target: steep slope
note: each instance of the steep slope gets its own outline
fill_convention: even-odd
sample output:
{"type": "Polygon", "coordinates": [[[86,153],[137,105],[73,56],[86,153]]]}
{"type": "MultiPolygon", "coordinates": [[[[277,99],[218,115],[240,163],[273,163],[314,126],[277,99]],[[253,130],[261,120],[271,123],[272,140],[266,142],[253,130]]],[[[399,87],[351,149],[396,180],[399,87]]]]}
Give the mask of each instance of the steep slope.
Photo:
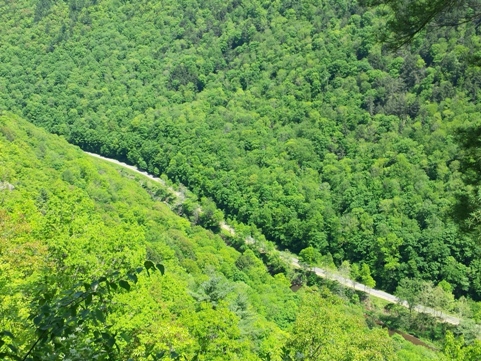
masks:
{"type": "MultiPolygon", "coordinates": [[[[341,361],[359,352],[359,360],[396,360],[392,341],[382,329],[367,329],[360,308],[348,306],[325,290],[320,292],[315,289],[295,293],[290,290],[290,283],[283,273],[272,277],[261,261],[248,249],[242,254],[224,244],[221,238],[173,214],[167,205],[149,194],[137,180],[123,177],[116,168],[92,159],[59,137],[49,134],[14,116],[2,115],[0,119],[0,312],[0,353],[4,359],[13,352],[7,345],[18,346],[18,354],[22,356],[34,345],[28,359],[56,360],[60,358],[76,360],[94,359],[147,360],[157,354],[160,359],[235,360],[275,360],[296,358],[299,353],[318,352],[315,359],[326,360],[335,352],[341,361]],[[36,317],[50,303],[61,309],[69,306],[58,303],[63,291],[115,272],[124,273],[141,265],[147,258],[165,265],[165,274],[139,275],[137,284],[131,281],[131,292],[119,290],[99,303],[109,309],[108,319],[97,316],[95,323],[76,324],[67,340],[55,335],[36,345],[35,340],[43,334],[36,317]],[[115,335],[118,349],[111,347],[109,354],[94,339],[107,331],[115,335]],[[314,335],[324,334],[331,338],[315,341],[314,335]],[[2,330],[12,332],[16,337],[12,342],[2,330]],[[312,324],[310,329],[303,328],[306,321],[312,324]],[[317,342],[328,342],[319,350],[317,342]]],[[[79,305],[78,314],[69,321],[88,315],[91,300],[79,305]]]]}
{"type": "Polygon", "coordinates": [[[135,164],[155,174],[167,174],[171,179],[182,182],[200,196],[210,196],[227,215],[248,224],[254,224],[270,239],[296,252],[310,245],[325,254],[330,253],[338,265],[344,260],[369,265],[379,286],[392,292],[400,280],[407,277],[450,282],[458,295],[468,294],[477,299],[481,296],[480,244],[467,233],[460,233],[451,216],[456,203],[455,194],[464,192],[453,130],[460,124],[474,121],[479,110],[478,91],[481,77],[478,69],[467,69],[462,60],[478,43],[477,29],[467,24],[456,32],[444,28],[415,43],[412,51],[389,56],[376,41],[377,29],[383,25],[382,11],[366,11],[351,1],[163,1],[22,1],[8,2],[0,16],[5,30],[0,34],[0,107],[22,115],[28,120],[64,137],[83,148],[135,164]]]}

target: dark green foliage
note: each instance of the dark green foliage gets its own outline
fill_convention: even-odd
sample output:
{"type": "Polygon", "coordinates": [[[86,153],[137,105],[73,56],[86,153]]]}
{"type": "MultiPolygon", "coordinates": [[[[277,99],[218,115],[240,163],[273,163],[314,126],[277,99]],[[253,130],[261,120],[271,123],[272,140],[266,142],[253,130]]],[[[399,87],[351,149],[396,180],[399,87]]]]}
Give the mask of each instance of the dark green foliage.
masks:
{"type": "MultiPolygon", "coordinates": [[[[6,29],[1,36],[2,52],[0,56],[0,108],[15,112],[86,149],[132,163],[154,174],[163,174],[188,186],[202,201],[204,213],[186,203],[180,207],[192,222],[216,231],[223,216],[257,227],[271,241],[296,252],[311,246],[324,255],[331,254],[337,266],[345,260],[368,266],[377,286],[393,292],[400,280],[406,277],[450,281],[456,294],[479,298],[479,243],[469,234],[460,231],[451,216],[457,193],[473,198],[462,182],[458,146],[452,135],[459,124],[472,123],[479,111],[478,90],[481,83],[479,68],[468,69],[464,60],[476,52],[478,28],[469,22],[455,31],[440,27],[397,54],[387,54],[375,39],[385,24],[384,9],[366,10],[354,2],[267,2],[169,1],[161,3],[146,0],[136,3],[105,0],[101,1],[38,2],[40,19],[29,1],[10,2],[0,18],[6,29]]],[[[81,174],[66,169],[62,176],[66,182],[81,186],[81,174]]],[[[425,2],[411,1],[392,6],[418,7],[425,2]]],[[[428,2],[436,10],[442,2],[428,2]]]]}
{"type": "Polygon", "coordinates": [[[426,30],[431,31],[435,31],[436,27],[455,27],[468,22],[479,24],[481,16],[481,3],[477,0],[411,0],[404,1],[386,0],[361,0],[360,4],[364,6],[383,6],[390,10],[390,15],[387,25],[390,33],[384,33],[382,41],[387,42],[396,49],[411,42],[421,32],[426,30]]]}
{"type": "MultiPolygon", "coordinates": [[[[309,308],[298,310],[300,295],[290,291],[291,281],[280,270],[292,272],[270,244],[254,247],[262,238],[256,228],[238,225],[239,235],[252,233],[257,239],[249,238],[242,254],[226,246],[220,237],[173,214],[168,206],[146,191],[145,182],[116,168],[90,158],[58,137],[50,135],[11,115],[0,117],[0,267],[0,329],[9,331],[0,333],[0,351],[2,358],[51,360],[66,359],[90,360],[164,359],[211,360],[281,360],[283,351],[286,357],[295,357],[299,350],[315,348],[310,340],[328,332],[335,342],[329,342],[329,351],[317,360],[331,360],[334,353],[363,361],[383,354],[385,360],[397,360],[393,346],[385,331],[367,329],[356,295],[331,281],[324,281],[313,274],[305,275],[308,284],[328,285],[340,298],[323,288],[320,292],[305,286],[299,293],[306,292],[309,308]],[[265,257],[275,276],[271,277],[256,253],[265,257]]],[[[327,253],[322,262],[332,263],[332,257],[327,253]]],[[[367,265],[361,267],[360,274],[369,274],[367,265]]]]}
{"type": "MultiPolygon", "coordinates": [[[[244,241],[251,231],[297,253],[307,263],[350,266],[353,277],[367,284],[400,293],[412,305],[419,301],[449,300],[437,284],[451,285],[455,295],[481,299],[479,153],[480,69],[467,64],[479,57],[478,1],[288,1],[217,1],[17,0],[4,3],[0,17],[0,110],[13,112],[85,149],[132,163],[147,171],[186,185],[196,195],[182,202],[164,189],[124,181],[117,172],[86,160],[82,153],[10,116],[0,118],[0,226],[0,315],[0,328],[16,331],[0,333],[1,356],[26,353],[37,339],[44,360],[74,357],[81,359],[178,358],[204,360],[279,360],[284,346],[285,358],[329,358],[361,359],[384,342],[389,347],[385,334],[363,330],[362,315],[352,322],[343,308],[313,297],[298,311],[300,296],[289,291],[289,265],[270,249],[249,249],[244,241]],[[222,238],[200,227],[219,233],[224,217],[246,225],[246,235],[222,235],[242,253],[225,246],[222,238]],[[390,54],[376,41],[387,25],[400,36],[391,38],[397,46],[412,38],[411,46],[390,54]],[[98,281],[103,294],[94,292],[91,281],[116,270],[125,277],[98,281]],[[326,341],[331,334],[340,336],[319,353],[311,339],[326,341]],[[151,278],[127,272],[147,258],[144,267],[151,278]],[[436,25],[457,24],[456,28],[434,26],[420,32],[430,20],[436,25]],[[174,217],[165,201],[189,220],[174,217]],[[363,3],[389,5],[371,9],[360,7],[363,3]],[[45,304],[31,303],[44,295],[45,304]],[[68,334],[70,343],[56,342],[68,334]],[[82,320],[80,331],[71,327],[82,320]]],[[[393,310],[398,327],[408,326],[435,339],[441,338],[444,330],[433,319],[393,310]]],[[[309,285],[327,285],[337,294],[355,304],[356,296],[337,284],[305,271],[300,278],[309,285]]],[[[452,359],[479,357],[477,348],[467,348],[448,337],[446,352],[452,359]]],[[[472,317],[481,318],[476,306],[469,306],[472,317]]]]}

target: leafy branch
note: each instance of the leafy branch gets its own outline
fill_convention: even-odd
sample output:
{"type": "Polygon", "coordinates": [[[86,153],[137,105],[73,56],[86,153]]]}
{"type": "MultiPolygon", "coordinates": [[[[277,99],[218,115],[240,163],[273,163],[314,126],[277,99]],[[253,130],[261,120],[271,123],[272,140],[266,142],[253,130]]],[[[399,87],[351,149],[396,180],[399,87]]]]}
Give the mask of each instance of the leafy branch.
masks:
{"type": "Polygon", "coordinates": [[[64,340],[80,332],[93,334],[93,344],[101,346],[98,352],[110,356],[120,351],[116,338],[117,334],[111,332],[106,324],[107,317],[112,311],[112,299],[114,294],[123,290],[129,292],[132,284],[138,283],[138,275],[145,270],[149,276],[151,271],[159,271],[163,276],[166,268],[161,264],[155,264],[151,261],[145,261],[143,267],[139,267],[129,271],[125,274],[116,271],[101,277],[89,283],[79,283],[67,290],[57,299],[53,299],[53,295],[48,293],[35,301],[37,311],[32,313],[30,317],[35,327],[36,338],[23,356],[20,355],[19,347],[14,342],[16,337],[10,332],[5,330],[0,332],[0,358],[25,361],[37,359],[36,355],[47,352],[60,353],[65,347],[64,340]]]}

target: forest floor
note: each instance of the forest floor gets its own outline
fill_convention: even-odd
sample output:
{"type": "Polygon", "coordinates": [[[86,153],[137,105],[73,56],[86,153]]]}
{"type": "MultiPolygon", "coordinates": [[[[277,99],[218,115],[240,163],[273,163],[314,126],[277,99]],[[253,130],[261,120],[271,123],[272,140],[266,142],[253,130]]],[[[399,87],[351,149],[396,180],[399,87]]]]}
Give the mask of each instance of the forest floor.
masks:
{"type": "MultiPolygon", "coordinates": [[[[386,292],[372,288],[328,270],[315,267],[311,267],[311,270],[320,277],[339,282],[342,285],[349,288],[364,292],[372,296],[394,303],[398,303],[409,309],[407,302],[399,302],[399,299],[395,296],[386,292]]],[[[163,179],[154,176],[144,171],[139,170],[137,167],[121,162],[117,160],[101,156],[93,153],[84,152],[93,157],[104,160],[130,170],[146,177],[153,181],[157,182],[164,186],[182,202],[185,198],[184,194],[167,185],[163,179]]],[[[438,310],[420,305],[415,305],[414,310],[421,313],[429,314],[436,317],[444,322],[456,325],[460,324],[461,319],[457,317],[449,315],[438,310]]],[[[305,267],[299,263],[299,259],[293,256],[288,256],[291,265],[297,268],[305,267]]],[[[234,235],[236,231],[222,220],[220,227],[225,230],[234,235]]],[[[248,237],[245,241],[250,244],[254,243],[253,237],[248,237]]]]}

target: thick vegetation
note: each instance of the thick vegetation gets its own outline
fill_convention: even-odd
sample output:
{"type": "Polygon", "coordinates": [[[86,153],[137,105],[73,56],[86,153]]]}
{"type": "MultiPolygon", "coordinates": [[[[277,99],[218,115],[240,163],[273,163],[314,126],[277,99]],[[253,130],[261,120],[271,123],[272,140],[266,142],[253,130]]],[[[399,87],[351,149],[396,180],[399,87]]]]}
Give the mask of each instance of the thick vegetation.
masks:
{"type": "MultiPolygon", "coordinates": [[[[367,328],[360,308],[333,295],[329,291],[305,288],[297,294],[289,290],[290,282],[282,273],[272,277],[253,251],[246,249],[242,254],[225,245],[222,239],[174,214],[156,195],[167,193],[146,183],[123,177],[115,168],[95,161],[57,137],[49,135],[16,117],[0,116],[0,350],[1,359],[46,360],[70,359],[124,360],[130,358],[137,360],[170,359],[199,360],[333,360],[386,360],[443,359],[443,355],[412,346],[400,339],[391,340],[383,330],[367,328]],[[145,259],[165,265],[148,277],[138,269],[145,259]]],[[[453,339],[446,346],[464,355],[477,350],[474,346],[463,347],[462,341],[453,339]]]]}
{"type": "Polygon", "coordinates": [[[457,295],[467,294],[478,300],[481,296],[481,254],[479,242],[451,219],[470,207],[456,207],[456,195],[470,197],[461,179],[459,151],[453,135],[459,124],[470,125],[476,118],[481,72],[476,68],[468,69],[464,61],[479,43],[476,27],[467,24],[455,29],[438,29],[414,41],[411,52],[405,50],[393,55],[386,54],[375,38],[383,24],[382,9],[367,11],[351,1],[209,1],[21,0],[8,2],[0,14],[0,107],[22,115],[28,120],[64,137],[85,149],[132,162],[154,174],[166,173],[171,179],[182,182],[200,196],[211,197],[227,216],[258,227],[270,239],[297,252],[311,245],[325,255],[330,253],[338,266],[344,260],[369,266],[378,286],[393,291],[400,280],[407,277],[449,282],[457,295]]]}
{"type": "Polygon", "coordinates": [[[270,275],[264,265],[250,249],[241,253],[225,245],[221,238],[174,214],[165,203],[155,199],[135,180],[127,179],[111,166],[98,163],[57,137],[38,129],[16,117],[0,116],[0,355],[1,359],[46,360],[128,360],[178,359],[190,360],[331,360],[329,355],[336,354],[336,360],[367,360],[398,360],[395,347],[407,348],[402,341],[393,342],[384,330],[367,328],[360,308],[347,304],[326,290],[308,289],[295,293],[290,290],[290,282],[284,274],[270,275]],[[143,265],[146,259],[153,261],[163,273],[132,271],[143,265]]]}

